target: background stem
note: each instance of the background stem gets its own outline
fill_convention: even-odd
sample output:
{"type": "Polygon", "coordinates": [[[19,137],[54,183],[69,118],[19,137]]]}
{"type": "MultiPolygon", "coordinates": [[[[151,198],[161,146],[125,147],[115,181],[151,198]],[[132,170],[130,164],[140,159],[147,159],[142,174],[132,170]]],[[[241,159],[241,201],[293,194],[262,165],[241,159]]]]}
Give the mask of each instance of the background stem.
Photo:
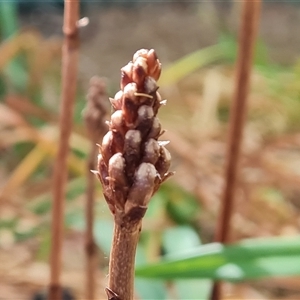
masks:
{"type": "MultiPolygon", "coordinates": [[[[220,216],[216,231],[215,241],[222,243],[229,243],[230,225],[233,210],[234,198],[234,193],[236,189],[236,182],[242,138],[242,132],[244,127],[246,112],[246,105],[248,92],[250,83],[250,79],[254,48],[259,20],[260,4],[260,0],[253,1],[245,0],[243,3],[242,14],[241,18],[242,22],[240,29],[239,42],[239,48],[236,71],[236,76],[235,91],[231,110],[230,125],[229,139],[227,157],[227,162],[225,174],[225,188],[222,199],[220,216]]],[[[216,300],[220,299],[220,285],[218,282],[214,284],[211,299],[216,300]]]]}
{"type": "Polygon", "coordinates": [[[134,295],[135,257],[136,249],[140,233],[141,221],[139,223],[131,224],[125,224],[119,222],[115,222],[113,239],[111,252],[110,256],[109,275],[109,282],[108,286],[110,290],[111,290],[118,295],[119,299],[124,300],[132,300],[134,295]]]}
{"type": "Polygon", "coordinates": [[[79,1],[75,0],[69,1],[65,0],[63,33],[64,32],[65,37],[62,52],[62,91],[60,113],[60,120],[59,124],[60,132],[57,156],[54,168],[53,181],[53,203],[52,214],[51,237],[50,270],[50,276],[49,299],[61,299],[61,287],[60,278],[61,274],[63,230],[64,220],[64,206],[65,188],[67,177],[67,158],[69,151],[69,139],[72,129],[73,107],[76,94],[77,76],[78,48],[79,41],[77,24],[76,23],[79,18],[79,1]]]}
{"type": "Polygon", "coordinates": [[[86,258],[86,295],[87,299],[92,300],[95,298],[95,294],[96,280],[95,273],[97,269],[97,249],[93,233],[94,217],[94,211],[95,193],[94,195],[95,187],[95,175],[90,171],[95,169],[95,159],[97,156],[98,151],[98,147],[96,144],[97,140],[92,139],[91,148],[87,165],[87,190],[86,213],[86,239],[85,244],[86,258]]]}

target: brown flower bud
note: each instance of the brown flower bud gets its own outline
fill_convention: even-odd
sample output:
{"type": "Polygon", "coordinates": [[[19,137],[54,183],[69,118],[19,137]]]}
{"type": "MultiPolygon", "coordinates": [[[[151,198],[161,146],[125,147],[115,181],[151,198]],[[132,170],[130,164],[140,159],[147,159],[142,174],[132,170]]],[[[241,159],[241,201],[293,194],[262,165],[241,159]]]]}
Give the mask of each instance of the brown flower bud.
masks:
{"type": "Polygon", "coordinates": [[[148,139],[149,138],[157,139],[160,135],[161,131],[161,125],[159,120],[158,117],[154,117],[153,119],[153,123],[150,131],[148,135],[148,139]]]}
{"type": "Polygon", "coordinates": [[[154,114],[152,107],[146,105],[142,105],[138,110],[137,122],[136,128],[141,131],[142,137],[146,136],[149,132],[149,128],[151,130],[153,122],[154,114]]]}
{"type": "Polygon", "coordinates": [[[155,95],[155,91],[156,92],[158,88],[157,83],[153,77],[147,76],[145,79],[144,84],[144,88],[146,93],[150,95],[155,95]]]}
{"type": "Polygon", "coordinates": [[[150,49],[147,53],[147,60],[149,68],[151,69],[157,65],[158,63],[158,59],[156,53],[154,49],[150,49]]]}
{"type": "Polygon", "coordinates": [[[126,177],[124,172],[125,170],[125,160],[122,155],[123,154],[119,152],[119,153],[114,154],[110,159],[109,161],[108,172],[109,177],[114,179],[112,185],[126,186],[127,182],[126,177]]]}
{"type": "Polygon", "coordinates": [[[122,110],[116,110],[111,116],[110,129],[115,132],[119,131],[122,135],[125,135],[126,129],[122,110]]]}
{"type": "Polygon", "coordinates": [[[150,52],[146,49],[141,49],[137,51],[136,52],[133,56],[133,62],[134,62],[140,57],[147,58],[148,52],[150,52]]]}
{"type": "Polygon", "coordinates": [[[123,151],[124,143],[124,135],[119,131],[112,131],[113,138],[112,149],[112,153],[122,152],[123,151]]]}
{"type": "Polygon", "coordinates": [[[142,140],[140,131],[136,130],[128,130],[126,134],[125,133],[124,152],[124,156],[126,164],[126,172],[129,179],[134,173],[135,169],[138,164],[140,157],[140,150],[141,142],[142,140]]]}
{"type": "Polygon", "coordinates": [[[121,69],[121,80],[120,85],[122,90],[123,90],[125,86],[129,83],[133,81],[133,76],[132,78],[133,72],[133,63],[131,62],[130,61],[127,65],[122,68],[121,69]]]}
{"type": "Polygon", "coordinates": [[[141,87],[143,85],[146,75],[147,77],[148,68],[147,61],[146,59],[142,57],[138,57],[135,61],[133,65],[132,80],[136,83],[138,87],[141,87]]]}
{"type": "Polygon", "coordinates": [[[123,101],[122,105],[122,109],[124,117],[125,123],[128,127],[132,126],[136,119],[137,115],[137,95],[136,97],[137,88],[136,83],[131,83],[127,85],[126,85],[124,89],[123,101]]]}
{"type": "Polygon", "coordinates": [[[107,166],[108,164],[108,162],[111,157],[113,154],[112,143],[113,145],[113,136],[112,131],[108,131],[104,136],[102,142],[101,149],[101,153],[104,161],[107,166]]]}
{"type": "Polygon", "coordinates": [[[108,171],[109,179],[108,177],[109,185],[111,190],[114,194],[115,203],[117,204],[119,209],[123,208],[125,201],[126,193],[127,181],[124,171],[125,173],[125,161],[121,153],[116,153],[110,158],[108,167],[108,171]]]}
{"type": "Polygon", "coordinates": [[[155,165],[159,158],[160,154],[160,148],[159,143],[155,140],[151,138],[151,139],[148,140],[145,145],[145,148],[142,160],[144,162],[150,163],[154,165],[155,165]]]}
{"type": "Polygon", "coordinates": [[[125,206],[125,214],[128,214],[133,208],[138,207],[142,207],[147,205],[153,193],[155,180],[157,176],[157,172],[155,168],[152,164],[143,162],[139,166],[134,176],[134,181],[132,186],[129,192],[125,206]]]}
{"type": "Polygon", "coordinates": [[[160,149],[160,155],[158,160],[156,164],[155,163],[155,167],[160,176],[163,178],[164,176],[167,172],[168,171],[171,164],[171,156],[169,151],[163,146],[161,146],[160,149]]]}
{"type": "Polygon", "coordinates": [[[133,102],[137,102],[137,96],[136,98],[137,88],[137,84],[134,82],[132,82],[128,84],[124,87],[123,92],[123,97],[130,98],[131,98],[133,102]]]}
{"type": "Polygon", "coordinates": [[[158,80],[160,76],[161,72],[161,64],[159,63],[156,65],[150,70],[148,74],[156,80],[158,80]]]}
{"type": "Polygon", "coordinates": [[[123,91],[122,90],[118,91],[115,95],[114,98],[109,98],[109,99],[114,110],[118,110],[121,109],[122,105],[123,93],[123,91]]]}

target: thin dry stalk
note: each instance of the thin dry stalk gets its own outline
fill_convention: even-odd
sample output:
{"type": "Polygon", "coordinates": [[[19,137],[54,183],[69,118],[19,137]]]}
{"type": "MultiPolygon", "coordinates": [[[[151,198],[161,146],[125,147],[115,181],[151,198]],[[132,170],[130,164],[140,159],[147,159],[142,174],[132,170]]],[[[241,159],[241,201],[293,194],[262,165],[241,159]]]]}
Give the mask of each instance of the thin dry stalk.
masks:
{"type": "Polygon", "coordinates": [[[94,222],[95,185],[95,177],[91,170],[95,170],[96,166],[96,160],[98,149],[97,143],[99,143],[107,129],[104,118],[106,114],[106,109],[105,104],[108,100],[105,81],[101,78],[93,77],[90,82],[89,92],[87,98],[87,105],[84,113],[84,117],[91,144],[91,148],[87,163],[87,174],[86,207],[86,237],[85,241],[86,263],[86,298],[90,300],[95,299],[96,277],[97,264],[98,260],[97,253],[97,248],[93,232],[94,222]]]}
{"type": "Polygon", "coordinates": [[[172,174],[168,171],[171,161],[170,153],[164,146],[168,143],[157,141],[162,133],[157,113],[162,104],[166,104],[161,99],[156,82],[160,76],[161,66],[154,50],[143,49],[136,52],[131,62],[121,69],[121,90],[110,100],[114,110],[109,123],[109,130],[103,139],[98,157],[98,170],[97,175],[102,184],[104,196],[114,218],[114,233],[110,258],[108,287],[106,291],[109,300],[132,300],[134,293],[134,277],[135,255],[142,224],[142,220],[152,195],[156,192],[162,182],[172,174]]]}
{"type": "Polygon", "coordinates": [[[86,264],[86,290],[85,294],[87,298],[91,300],[95,299],[96,277],[97,264],[98,260],[97,253],[97,248],[94,237],[93,233],[94,221],[94,215],[93,211],[95,199],[94,193],[95,189],[95,176],[91,172],[95,167],[95,157],[97,154],[98,149],[96,145],[92,145],[91,148],[87,164],[87,185],[86,198],[86,231],[85,242],[86,264]]]}
{"type": "Polygon", "coordinates": [[[62,247],[63,237],[64,215],[64,208],[65,188],[67,177],[67,158],[69,151],[69,139],[72,129],[73,107],[76,94],[77,74],[78,53],[79,41],[77,22],[79,17],[79,0],[66,1],[65,3],[63,31],[65,36],[62,52],[62,91],[60,113],[60,120],[59,124],[60,132],[58,150],[54,169],[53,180],[53,197],[52,220],[52,224],[51,228],[52,232],[51,242],[50,273],[49,299],[61,299],[61,283],[60,281],[62,265],[62,247]]]}
{"type": "MultiPolygon", "coordinates": [[[[222,243],[229,243],[230,224],[231,218],[233,212],[234,196],[236,186],[236,182],[242,138],[242,133],[244,126],[246,114],[246,106],[247,98],[250,82],[251,69],[253,58],[254,47],[258,28],[260,8],[261,4],[259,0],[254,1],[246,0],[243,3],[243,9],[241,18],[242,22],[240,29],[239,44],[239,49],[236,72],[236,77],[235,92],[231,110],[230,127],[228,147],[227,158],[227,163],[225,173],[225,188],[222,199],[220,216],[216,231],[215,241],[222,243]]],[[[211,298],[212,300],[216,300],[220,299],[220,283],[216,282],[213,287],[211,298]]]]}

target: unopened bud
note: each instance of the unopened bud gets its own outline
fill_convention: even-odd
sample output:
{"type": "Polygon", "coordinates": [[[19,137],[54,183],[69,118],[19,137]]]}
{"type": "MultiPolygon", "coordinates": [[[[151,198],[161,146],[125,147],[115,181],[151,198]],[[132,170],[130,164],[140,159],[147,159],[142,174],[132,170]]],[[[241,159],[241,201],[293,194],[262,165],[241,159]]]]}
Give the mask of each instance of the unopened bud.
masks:
{"type": "Polygon", "coordinates": [[[137,51],[136,52],[133,56],[133,62],[134,62],[140,57],[147,58],[147,55],[149,51],[147,50],[149,49],[141,49],[137,51]]]}
{"type": "Polygon", "coordinates": [[[108,172],[109,177],[108,178],[110,189],[113,196],[115,205],[118,209],[122,209],[124,206],[126,194],[127,182],[126,177],[124,171],[125,167],[125,163],[124,158],[123,158],[121,153],[116,153],[111,157],[109,161],[108,172]]]}
{"type": "Polygon", "coordinates": [[[156,92],[158,88],[157,83],[153,77],[149,76],[148,75],[145,79],[144,84],[145,92],[151,95],[156,93],[154,92],[156,92]]]}
{"type": "Polygon", "coordinates": [[[113,131],[117,131],[121,133],[121,134],[125,134],[125,131],[126,129],[122,110],[116,110],[111,116],[110,129],[113,131]]]}
{"type": "Polygon", "coordinates": [[[136,119],[137,115],[137,107],[138,103],[136,103],[137,101],[137,95],[136,97],[137,88],[136,83],[129,83],[131,84],[126,85],[124,89],[124,93],[122,107],[125,122],[126,126],[131,127],[134,123],[136,119]]]}
{"type": "Polygon", "coordinates": [[[142,57],[138,57],[135,61],[133,65],[133,69],[132,76],[133,81],[140,87],[142,86],[148,71],[147,61],[146,59],[142,57]]]}
{"type": "Polygon", "coordinates": [[[113,154],[112,146],[113,140],[113,135],[111,131],[108,131],[104,136],[102,141],[101,152],[104,161],[107,166],[108,164],[108,162],[111,157],[113,154]]]}
{"type": "Polygon", "coordinates": [[[148,135],[148,138],[152,138],[156,139],[160,136],[161,130],[161,125],[159,120],[158,117],[154,117],[153,119],[153,123],[150,131],[148,135]]]}
{"type": "Polygon", "coordinates": [[[155,165],[158,160],[160,153],[160,148],[159,143],[155,140],[151,138],[151,139],[148,140],[145,145],[145,148],[142,161],[145,162],[155,165]]]}
{"type": "Polygon", "coordinates": [[[157,173],[155,168],[152,164],[148,163],[141,163],[134,175],[134,181],[132,186],[129,192],[125,206],[125,213],[127,214],[132,208],[137,207],[142,207],[147,205],[152,195],[154,188],[155,180],[157,176],[157,173]]]}
{"type": "Polygon", "coordinates": [[[149,71],[149,75],[155,79],[156,80],[158,80],[160,76],[161,72],[161,65],[158,61],[157,65],[149,71]]]}
{"type": "Polygon", "coordinates": [[[109,178],[113,178],[113,184],[114,186],[117,185],[125,187],[127,182],[126,177],[124,172],[125,166],[125,161],[121,153],[116,153],[111,157],[109,161],[108,172],[109,178]]]}
{"type": "Polygon", "coordinates": [[[147,58],[148,66],[151,68],[153,68],[157,63],[158,58],[157,57],[156,53],[154,49],[150,49],[147,54],[147,58]]]}
{"type": "Polygon", "coordinates": [[[163,146],[161,146],[160,149],[160,155],[158,160],[156,164],[155,163],[155,167],[160,176],[163,177],[168,171],[171,164],[171,156],[169,151],[163,146]]]}
{"type": "Polygon", "coordinates": [[[100,180],[103,186],[104,186],[108,185],[107,176],[108,176],[107,167],[104,161],[102,154],[98,154],[97,168],[98,170],[99,175],[98,177],[100,180]]]}
{"type": "Polygon", "coordinates": [[[133,76],[133,64],[134,63],[130,62],[128,64],[121,69],[121,79],[120,86],[122,90],[123,90],[125,86],[129,83],[133,81],[132,74],[133,76]]]}
{"type": "Polygon", "coordinates": [[[136,128],[141,131],[143,137],[150,132],[148,131],[151,130],[153,122],[154,114],[152,107],[146,105],[142,105],[138,110],[138,112],[136,128]]]}
{"type": "Polygon", "coordinates": [[[136,94],[138,89],[137,88],[137,84],[134,82],[132,82],[128,84],[124,87],[123,93],[124,97],[129,98],[131,98],[135,103],[136,101],[136,97],[137,99],[136,94]]]}
{"type": "Polygon", "coordinates": [[[116,130],[112,131],[113,139],[112,148],[112,152],[113,154],[118,152],[122,152],[123,151],[124,143],[124,138],[123,134],[119,131],[114,131],[116,130]]]}
{"type": "Polygon", "coordinates": [[[109,98],[110,101],[114,109],[114,110],[118,110],[121,109],[122,105],[123,93],[123,91],[121,90],[119,91],[115,94],[114,98],[109,98]]]}

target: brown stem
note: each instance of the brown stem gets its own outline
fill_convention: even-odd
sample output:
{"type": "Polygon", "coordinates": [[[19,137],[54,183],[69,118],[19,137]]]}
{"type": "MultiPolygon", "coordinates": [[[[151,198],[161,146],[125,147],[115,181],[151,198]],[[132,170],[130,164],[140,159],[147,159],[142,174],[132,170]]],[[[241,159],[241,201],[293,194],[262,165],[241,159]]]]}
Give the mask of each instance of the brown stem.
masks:
{"type": "Polygon", "coordinates": [[[134,293],[134,279],[135,257],[136,249],[140,233],[141,226],[141,222],[133,224],[126,224],[126,221],[123,223],[115,221],[114,233],[113,238],[112,247],[110,256],[109,275],[109,282],[108,286],[111,292],[112,291],[117,295],[116,299],[127,300],[132,300],[134,293]]]}
{"type": "MultiPolygon", "coordinates": [[[[243,3],[243,10],[241,18],[242,22],[240,29],[239,42],[239,50],[237,63],[235,92],[231,109],[230,128],[225,177],[226,182],[221,204],[221,209],[219,221],[216,231],[215,241],[223,243],[229,243],[230,223],[233,209],[234,199],[234,193],[236,186],[236,182],[242,137],[242,131],[244,127],[246,112],[246,104],[250,81],[251,68],[252,64],[255,41],[258,27],[260,7],[260,0],[253,1],[249,0],[245,0],[243,3]]],[[[220,285],[217,281],[214,285],[211,297],[212,300],[216,300],[220,299],[220,285]]]]}
{"type": "Polygon", "coordinates": [[[87,299],[92,300],[95,298],[95,286],[96,280],[95,275],[97,264],[97,250],[95,241],[93,233],[94,215],[94,201],[95,179],[95,175],[90,171],[95,169],[95,160],[98,150],[96,143],[96,141],[92,141],[92,148],[90,152],[88,161],[87,166],[87,190],[86,213],[86,243],[85,247],[86,255],[86,295],[87,299]]]}
{"type": "Polygon", "coordinates": [[[78,38],[78,29],[76,23],[79,16],[79,0],[66,1],[65,0],[64,23],[63,29],[65,36],[62,52],[62,91],[60,113],[60,120],[59,124],[60,132],[58,150],[56,158],[53,176],[53,197],[52,220],[51,231],[52,235],[51,239],[50,268],[50,276],[49,299],[54,300],[61,299],[61,285],[60,280],[62,259],[61,261],[63,234],[64,212],[64,206],[65,188],[67,177],[67,158],[69,151],[69,138],[71,133],[74,101],[76,94],[77,72],[78,50],[79,39],[78,38]]]}

